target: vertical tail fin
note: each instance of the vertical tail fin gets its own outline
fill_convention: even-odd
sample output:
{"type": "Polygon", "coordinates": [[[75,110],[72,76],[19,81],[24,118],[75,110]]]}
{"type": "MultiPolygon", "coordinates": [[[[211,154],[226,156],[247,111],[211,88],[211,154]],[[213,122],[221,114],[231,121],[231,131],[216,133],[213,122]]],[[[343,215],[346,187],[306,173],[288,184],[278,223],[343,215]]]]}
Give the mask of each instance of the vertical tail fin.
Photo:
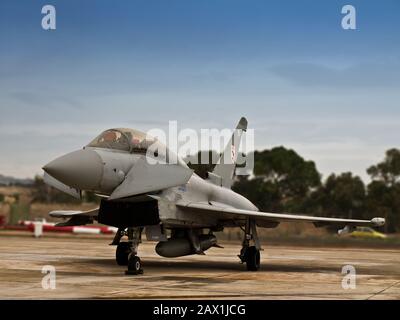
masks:
{"type": "Polygon", "coordinates": [[[219,180],[219,184],[225,187],[229,188],[232,186],[235,169],[238,156],[238,152],[240,144],[241,139],[243,132],[247,130],[247,118],[242,117],[236,127],[232,136],[223,153],[217,163],[213,171],[210,175],[210,179],[214,182],[219,180]]]}

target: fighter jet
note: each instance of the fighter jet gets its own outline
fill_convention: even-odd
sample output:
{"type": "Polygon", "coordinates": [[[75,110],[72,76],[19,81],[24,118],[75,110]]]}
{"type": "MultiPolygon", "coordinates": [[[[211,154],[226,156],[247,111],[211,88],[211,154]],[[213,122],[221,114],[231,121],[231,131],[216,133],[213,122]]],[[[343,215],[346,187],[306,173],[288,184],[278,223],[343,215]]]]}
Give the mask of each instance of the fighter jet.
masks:
{"type": "Polygon", "coordinates": [[[50,216],[65,219],[59,225],[65,226],[91,224],[95,222],[119,228],[111,244],[116,246],[116,264],[127,266],[126,274],[139,274],[143,272],[141,261],[137,254],[144,230],[147,240],[158,241],[155,250],[159,256],[171,258],[195,254],[202,254],[211,247],[219,247],[214,232],[221,231],[225,228],[237,227],[243,229],[243,238],[242,247],[238,256],[241,263],[245,263],[248,271],[259,271],[261,247],[256,228],[275,228],[282,222],[309,222],[319,227],[332,225],[339,228],[341,233],[352,231],[356,226],[382,226],[386,221],[382,218],[364,220],[318,217],[299,214],[292,214],[260,212],[256,206],[243,196],[230,190],[235,178],[240,138],[247,129],[247,119],[241,118],[230,140],[213,170],[204,180],[194,173],[178,155],[169,152],[168,147],[157,140],[138,130],[122,128],[106,130],[82,149],[62,156],[44,166],[44,182],[76,198],[81,198],[82,191],[95,192],[101,199],[99,207],[89,211],[51,211],[50,216]],[[225,161],[226,157],[233,161],[225,161]]]}

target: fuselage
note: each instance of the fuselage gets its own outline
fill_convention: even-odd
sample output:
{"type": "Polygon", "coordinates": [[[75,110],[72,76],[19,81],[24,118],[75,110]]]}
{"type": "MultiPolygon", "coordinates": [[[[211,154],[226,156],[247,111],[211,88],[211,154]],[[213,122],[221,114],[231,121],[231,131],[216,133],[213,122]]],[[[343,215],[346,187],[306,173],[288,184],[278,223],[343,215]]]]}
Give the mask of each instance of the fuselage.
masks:
{"type": "MultiPolygon", "coordinates": [[[[144,161],[148,162],[151,157],[148,152],[150,142],[154,142],[143,133],[130,129],[111,129],[104,132],[81,150],[75,151],[58,158],[43,167],[46,172],[69,187],[82,191],[91,191],[106,197],[111,196],[116,189],[127,179],[128,175],[136,165],[144,161]]],[[[150,195],[157,195],[160,199],[170,203],[205,203],[212,204],[240,209],[258,211],[257,207],[244,197],[236,193],[229,188],[214,184],[211,180],[203,179],[194,173],[184,183],[160,190],[156,188],[151,192],[143,194],[135,194],[125,199],[119,199],[120,202],[139,202],[150,195]]],[[[159,217],[161,222],[170,225],[212,226],[220,223],[217,217],[201,217],[197,214],[185,214],[181,216],[178,208],[172,208],[159,204],[159,217]]],[[[165,147],[165,163],[156,165],[173,165],[183,167],[189,170],[185,162],[180,157],[173,155],[177,162],[171,163],[170,151],[165,147]]],[[[168,176],[159,175],[160,180],[168,181],[168,176]]],[[[135,175],[131,179],[135,184],[135,175]]]]}
{"type": "MultiPolygon", "coordinates": [[[[185,185],[165,189],[161,194],[173,201],[181,200],[191,202],[213,202],[233,207],[238,209],[253,210],[258,211],[257,207],[246,198],[230,189],[216,185],[206,179],[203,179],[194,173],[185,185]]],[[[104,164],[104,168],[98,189],[93,191],[106,195],[110,195],[115,188],[121,183],[121,179],[117,173],[128,172],[133,165],[141,158],[147,156],[140,154],[132,154],[124,152],[112,150],[93,148],[88,148],[99,154],[104,164]]]]}

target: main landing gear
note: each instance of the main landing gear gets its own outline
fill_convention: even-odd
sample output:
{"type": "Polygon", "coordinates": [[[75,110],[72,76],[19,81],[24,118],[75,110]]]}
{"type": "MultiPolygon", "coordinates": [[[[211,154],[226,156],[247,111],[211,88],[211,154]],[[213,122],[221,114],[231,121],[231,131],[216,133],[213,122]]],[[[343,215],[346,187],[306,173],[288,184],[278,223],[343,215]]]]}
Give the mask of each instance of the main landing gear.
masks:
{"type": "Polygon", "coordinates": [[[141,242],[141,238],[142,228],[138,227],[130,228],[126,230],[122,229],[118,230],[118,231],[111,245],[117,245],[116,254],[116,261],[118,265],[127,265],[128,269],[126,270],[125,274],[129,275],[133,275],[142,274],[143,272],[141,261],[137,254],[138,247],[141,242]],[[124,235],[128,235],[128,242],[121,242],[120,240],[124,235]]]}
{"type": "Polygon", "coordinates": [[[255,220],[247,218],[244,231],[244,239],[242,243],[242,248],[240,253],[238,256],[242,263],[246,263],[247,271],[258,271],[260,267],[260,250],[261,250],[259,241],[257,233],[255,220]]]}

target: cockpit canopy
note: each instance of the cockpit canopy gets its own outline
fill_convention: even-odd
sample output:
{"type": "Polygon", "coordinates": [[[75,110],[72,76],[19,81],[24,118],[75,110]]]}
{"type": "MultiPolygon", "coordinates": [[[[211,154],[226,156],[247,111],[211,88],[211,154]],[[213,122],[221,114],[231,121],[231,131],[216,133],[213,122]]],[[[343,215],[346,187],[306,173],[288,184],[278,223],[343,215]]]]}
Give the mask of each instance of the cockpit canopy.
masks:
{"type": "Polygon", "coordinates": [[[145,153],[150,145],[151,145],[157,141],[154,138],[149,136],[142,132],[133,129],[121,128],[116,129],[111,129],[107,130],[102,133],[86,146],[91,147],[102,148],[119,150],[131,152],[145,153]]]}

